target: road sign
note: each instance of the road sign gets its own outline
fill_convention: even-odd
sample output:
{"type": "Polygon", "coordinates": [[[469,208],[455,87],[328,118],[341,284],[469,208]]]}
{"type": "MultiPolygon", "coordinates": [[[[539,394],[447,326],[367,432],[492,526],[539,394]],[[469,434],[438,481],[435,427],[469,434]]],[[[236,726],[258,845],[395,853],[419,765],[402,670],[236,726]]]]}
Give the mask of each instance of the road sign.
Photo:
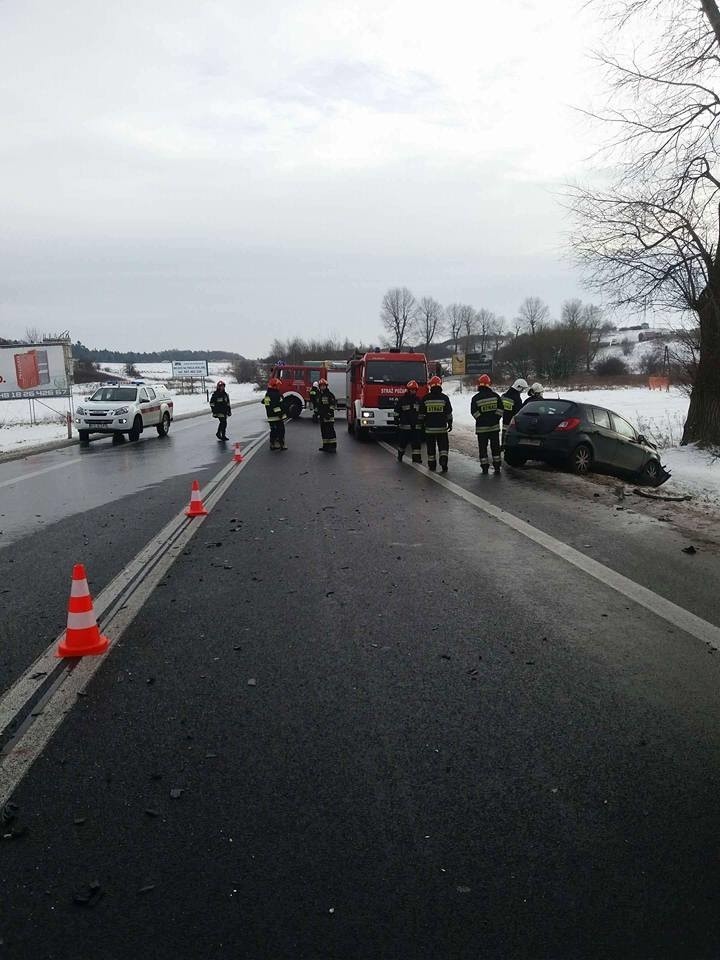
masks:
{"type": "Polygon", "coordinates": [[[465,375],[465,358],[461,356],[457,355],[453,355],[451,359],[452,369],[452,375],[465,375]]]}
{"type": "Polygon", "coordinates": [[[172,376],[177,379],[186,378],[203,378],[208,376],[208,362],[205,360],[172,360],[172,376]]]}
{"type": "Polygon", "coordinates": [[[71,375],[70,348],[69,344],[57,344],[43,343],[0,347],[0,400],[17,399],[31,399],[66,396],[70,393],[71,375]]]}
{"type": "Polygon", "coordinates": [[[484,354],[478,353],[467,353],[465,359],[465,371],[466,375],[471,375],[492,374],[493,366],[493,362],[492,358],[488,357],[484,354]]]}

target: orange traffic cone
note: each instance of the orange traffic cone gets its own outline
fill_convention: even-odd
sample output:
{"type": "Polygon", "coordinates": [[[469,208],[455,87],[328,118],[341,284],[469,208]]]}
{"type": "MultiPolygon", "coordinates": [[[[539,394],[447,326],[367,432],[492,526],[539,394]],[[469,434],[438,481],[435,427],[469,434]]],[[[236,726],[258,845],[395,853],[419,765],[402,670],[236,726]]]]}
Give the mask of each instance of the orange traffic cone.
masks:
{"type": "Polygon", "coordinates": [[[187,516],[191,517],[198,516],[204,516],[208,515],[208,511],[205,508],[200,495],[200,488],[198,480],[194,480],[192,483],[191,496],[189,507],[185,512],[187,516]]]}
{"type": "Polygon", "coordinates": [[[243,455],[242,455],[239,442],[234,443],[234,451],[233,462],[243,462],[243,455]]]}
{"type": "Polygon", "coordinates": [[[64,637],[58,646],[57,657],[76,657],[100,654],[108,648],[109,642],[108,638],[100,634],[86,577],[84,564],[76,564],[73,568],[71,590],[68,606],[67,628],[64,637]]]}

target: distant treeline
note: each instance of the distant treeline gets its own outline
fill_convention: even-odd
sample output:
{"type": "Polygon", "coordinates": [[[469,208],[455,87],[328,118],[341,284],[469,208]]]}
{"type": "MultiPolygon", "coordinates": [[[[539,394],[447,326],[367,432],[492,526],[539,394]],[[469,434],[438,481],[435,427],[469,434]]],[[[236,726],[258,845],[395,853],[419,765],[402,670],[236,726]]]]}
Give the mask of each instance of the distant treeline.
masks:
{"type": "Polygon", "coordinates": [[[203,360],[214,362],[225,362],[234,363],[244,359],[241,355],[235,352],[219,350],[189,350],[173,349],[149,352],[125,351],[89,348],[77,340],[72,346],[72,355],[74,359],[100,363],[152,363],[184,359],[203,360]]]}

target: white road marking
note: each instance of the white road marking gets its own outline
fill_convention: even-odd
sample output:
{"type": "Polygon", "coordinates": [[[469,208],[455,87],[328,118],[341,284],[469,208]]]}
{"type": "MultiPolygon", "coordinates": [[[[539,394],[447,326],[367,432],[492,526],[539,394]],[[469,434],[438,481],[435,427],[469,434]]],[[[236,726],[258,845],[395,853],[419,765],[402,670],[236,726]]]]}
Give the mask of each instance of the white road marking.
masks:
{"type": "Polygon", "coordinates": [[[79,457],[75,459],[70,459],[64,462],[51,465],[28,473],[24,473],[16,477],[5,480],[0,482],[0,488],[11,486],[48,473],[52,471],[73,466],[82,462],[82,459],[79,457]]]}
{"type": "MultiPolygon", "coordinates": [[[[112,644],[105,655],[82,658],[66,676],[43,707],[42,712],[16,741],[12,741],[0,759],[0,808],[5,804],[76,702],[78,693],[82,691],[111,654],[118,641],[137,615],[144,604],[204,521],[204,517],[189,519],[181,512],[162,529],[94,600],[94,607],[102,632],[111,634],[112,644]]],[[[64,631],[0,699],[0,732],[4,731],[43,684],[46,677],[59,664],[55,654],[64,631]]],[[[230,462],[200,491],[209,510],[217,503],[238,475],[261,447],[266,436],[264,432],[243,453],[243,463],[230,462]]]]}
{"type": "MultiPolygon", "coordinates": [[[[632,601],[647,609],[660,618],[720,651],[720,628],[641,585],[546,533],[445,478],[430,471],[423,465],[406,462],[404,466],[411,467],[501,523],[511,528],[632,601]]],[[[394,455],[398,451],[382,441],[381,446],[394,455]]]]}

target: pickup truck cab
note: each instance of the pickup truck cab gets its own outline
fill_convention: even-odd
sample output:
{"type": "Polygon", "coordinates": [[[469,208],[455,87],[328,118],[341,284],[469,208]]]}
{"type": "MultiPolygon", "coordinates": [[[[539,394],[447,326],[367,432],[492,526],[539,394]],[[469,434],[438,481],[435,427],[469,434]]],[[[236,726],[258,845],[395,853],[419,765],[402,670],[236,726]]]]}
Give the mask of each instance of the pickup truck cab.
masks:
{"type": "Polygon", "coordinates": [[[120,439],[125,433],[131,441],[137,441],[143,430],[154,426],[160,438],[167,435],[173,418],[173,400],[166,387],[160,384],[146,385],[115,384],[102,386],[77,406],[75,413],[75,425],[81,442],[87,442],[91,433],[107,434],[120,439]]]}

